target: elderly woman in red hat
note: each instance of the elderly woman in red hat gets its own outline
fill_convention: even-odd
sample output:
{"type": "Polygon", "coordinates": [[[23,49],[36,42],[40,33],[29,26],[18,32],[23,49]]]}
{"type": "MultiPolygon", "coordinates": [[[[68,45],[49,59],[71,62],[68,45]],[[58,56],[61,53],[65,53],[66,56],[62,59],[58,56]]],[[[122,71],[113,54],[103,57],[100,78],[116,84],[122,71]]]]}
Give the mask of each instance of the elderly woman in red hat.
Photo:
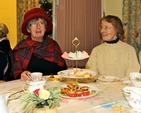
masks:
{"type": "Polygon", "coordinates": [[[44,75],[57,74],[57,72],[63,70],[67,69],[66,63],[65,62],[63,58],[61,57],[62,53],[62,52],[57,42],[47,36],[46,34],[52,30],[52,23],[49,17],[44,13],[42,9],[38,8],[33,8],[25,13],[24,17],[24,21],[23,21],[21,30],[24,35],[27,35],[27,38],[19,42],[12,51],[10,57],[11,55],[12,65],[12,71],[14,75],[15,79],[21,78],[21,80],[28,80],[30,79],[27,75],[32,72],[42,72],[43,74],[44,75]]]}

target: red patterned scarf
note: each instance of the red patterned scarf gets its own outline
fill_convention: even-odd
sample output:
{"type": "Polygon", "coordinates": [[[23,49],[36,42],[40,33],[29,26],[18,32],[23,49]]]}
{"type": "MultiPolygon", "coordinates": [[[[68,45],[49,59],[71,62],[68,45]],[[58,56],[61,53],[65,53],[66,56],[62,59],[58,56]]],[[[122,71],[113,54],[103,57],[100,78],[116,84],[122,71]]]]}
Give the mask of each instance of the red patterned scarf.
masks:
{"type": "Polygon", "coordinates": [[[57,43],[57,42],[50,38],[46,37],[42,42],[38,42],[33,40],[30,39],[32,38],[28,38],[24,40],[23,40],[17,44],[17,45],[12,51],[10,57],[11,55],[12,65],[13,69],[12,70],[14,74],[15,78],[16,77],[20,74],[25,70],[26,70],[26,69],[31,58],[32,54],[37,57],[43,59],[48,60],[46,61],[54,62],[58,64],[58,66],[66,66],[66,64],[63,58],[61,57],[62,53],[62,52],[58,44],[57,43]]]}

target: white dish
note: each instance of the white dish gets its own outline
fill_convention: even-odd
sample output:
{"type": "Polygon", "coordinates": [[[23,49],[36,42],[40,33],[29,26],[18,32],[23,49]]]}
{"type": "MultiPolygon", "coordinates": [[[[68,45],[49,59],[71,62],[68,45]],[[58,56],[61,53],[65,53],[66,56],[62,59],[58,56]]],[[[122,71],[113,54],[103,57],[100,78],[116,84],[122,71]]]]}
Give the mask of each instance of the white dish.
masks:
{"type": "Polygon", "coordinates": [[[60,76],[58,75],[54,75],[54,78],[50,78],[51,74],[50,76],[46,76],[46,79],[49,81],[55,81],[55,82],[60,80],[60,76]]]}
{"type": "MultiPolygon", "coordinates": [[[[75,68],[73,69],[60,71],[56,74],[60,75],[60,77],[71,78],[87,78],[85,77],[81,77],[75,76],[75,74],[72,76],[69,75],[69,73],[73,72],[77,69],[75,68]]],[[[87,69],[83,69],[77,68],[79,70],[85,71],[85,73],[89,73],[93,76],[96,76],[97,73],[93,71],[87,69]]]]}
{"type": "MultiPolygon", "coordinates": [[[[76,97],[72,97],[61,94],[61,97],[71,99],[82,99],[92,97],[98,94],[99,92],[99,90],[96,86],[88,84],[77,84],[81,87],[84,86],[88,86],[90,89],[90,93],[92,90],[97,91],[95,93],[91,94],[88,96],[84,96],[76,97]]],[[[67,87],[67,85],[62,85],[62,89],[63,88],[67,87]]]]}
{"type": "Polygon", "coordinates": [[[57,74],[58,76],[67,75],[69,72],[79,70],[82,68],[74,68],[70,69],[64,70],[58,72],[57,74]]]}
{"type": "Polygon", "coordinates": [[[98,80],[102,81],[103,82],[119,82],[120,80],[120,78],[115,76],[101,76],[97,78],[99,79],[98,80]]]}

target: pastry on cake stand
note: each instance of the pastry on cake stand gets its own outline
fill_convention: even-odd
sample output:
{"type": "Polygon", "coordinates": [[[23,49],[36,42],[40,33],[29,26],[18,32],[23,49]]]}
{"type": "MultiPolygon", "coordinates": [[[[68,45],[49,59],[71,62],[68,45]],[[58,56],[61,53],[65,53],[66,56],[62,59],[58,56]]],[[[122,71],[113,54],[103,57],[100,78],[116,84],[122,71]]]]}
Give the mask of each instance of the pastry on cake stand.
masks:
{"type": "Polygon", "coordinates": [[[77,49],[80,44],[80,40],[76,37],[72,40],[72,44],[73,44],[75,48],[75,52],[68,52],[70,53],[64,52],[62,56],[64,59],[73,60],[75,60],[76,62],[76,67],[77,69],[77,60],[83,60],[87,58],[89,58],[89,56],[87,52],[85,51],[80,52],[82,51],[78,51],[78,49],[77,49]]]}
{"type": "Polygon", "coordinates": [[[73,60],[82,60],[88,58],[89,58],[89,56],[87,52],[85,51],[80,52],[82,51],[77,51],[75,52],[68,52],[70,53],[64,52],[62,56],[64,59],[73,60]],[[77,57],[76,55],[77,53],[77,57]]]}

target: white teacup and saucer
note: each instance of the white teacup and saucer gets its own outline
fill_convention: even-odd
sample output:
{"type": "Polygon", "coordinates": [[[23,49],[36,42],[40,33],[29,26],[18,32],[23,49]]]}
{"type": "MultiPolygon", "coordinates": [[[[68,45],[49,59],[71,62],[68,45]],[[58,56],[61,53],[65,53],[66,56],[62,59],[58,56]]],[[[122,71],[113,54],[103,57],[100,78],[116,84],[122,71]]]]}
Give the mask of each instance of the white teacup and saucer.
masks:
{"type": "Polygon", "coordinates": [[[42,78],[42,73],[38,72],[34,72],[30,74],[31,80],[27,80],[25,85],[24,85],[23,89],[25,92],[32,93],[37,89],[43,89],[46,82],[46,79],[42,78]]]}
{"type": "Polygon", "coordinates": [[[32,81],[36,82],[37,81],[41,81],[43,74],[44,73],[38,72],[33,72],[29,74],[28,75],[32,81]]]}

